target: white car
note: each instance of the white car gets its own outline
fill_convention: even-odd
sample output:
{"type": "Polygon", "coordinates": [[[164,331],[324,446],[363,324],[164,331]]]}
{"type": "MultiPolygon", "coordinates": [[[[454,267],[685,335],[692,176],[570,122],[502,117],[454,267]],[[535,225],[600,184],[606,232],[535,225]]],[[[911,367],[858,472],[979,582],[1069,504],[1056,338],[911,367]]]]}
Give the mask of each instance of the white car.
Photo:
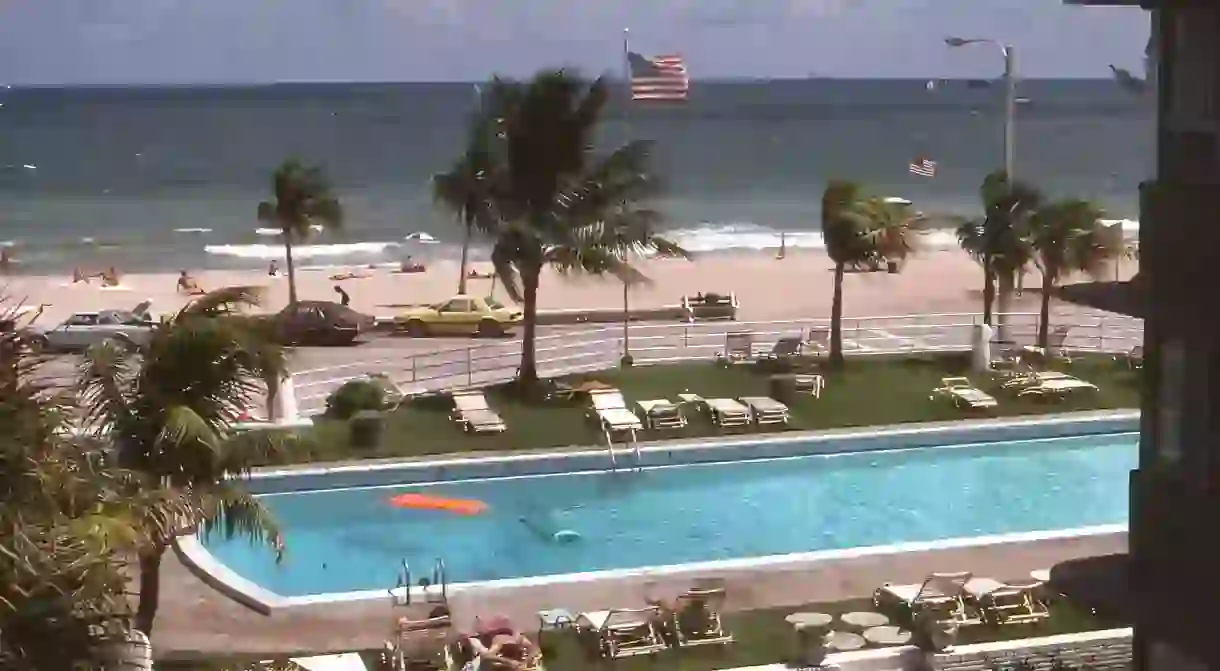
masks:
{"type": "Polygon", "coordinates": [[[97,312],[81,312],[73,315],[56,327],[39,331],[32,335],[33,341],[45,351],[84,351],[96,344],[111,340],[126,340],[139,345],[147,342],[156,324],[148,312],[151,302],[145,301],[132,310],[105,310],[97,312]]]}

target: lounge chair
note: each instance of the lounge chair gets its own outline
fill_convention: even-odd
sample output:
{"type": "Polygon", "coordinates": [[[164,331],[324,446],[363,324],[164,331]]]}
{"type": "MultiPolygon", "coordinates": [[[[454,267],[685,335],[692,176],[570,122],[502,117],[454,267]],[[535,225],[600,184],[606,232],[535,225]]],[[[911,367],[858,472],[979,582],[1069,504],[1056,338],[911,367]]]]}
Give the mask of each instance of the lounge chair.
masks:
{"type": "Polygon", "coordinates": [[[885,584],[874,592],[874,604],[878,609],[896,606],[904,610],[906,615],[913,617],[922,612],[935,612],[939,622],[961,624],[977,622],[977,618],[971,617],[966,608],[964,587],[972,577],[971,572],[955,572],[951,573],[932,573],[922,583],[902,585],[885,584]]]}
{"type": "Polygon", "coordinates": [[[462,425],[464,431],[477,433],[488,432],[502,432],[507,428],[500,415],[491,409],[482,393],[475,391],[466,392],[455,392],[452,396],[455,408],[452,414],[452,420],[462,425]]]}
{"type": "Polygon", "coordinates": [[[725,334],[725,347],[723,351],[715,353],[717,362],[726,366],[738,363],[753,361],[758,354],[754,340],[755,334],[751,332],[739,332],[725,334]]]}
{"type": "Polygon", "coordinates": [[[772,360],[788,359],[801,356],[803,349],[803,340],[799,337],[783,337],[776,341],[770,350],[762,353],[758,358],[772,360]]]}
{"type": "Polygon", "coordinates": [[[1018,391],[1028,388],[1037,386],[1047,382],[1066,380],[1075,380],[1076,378],[1068,374],[1056,371],[1039,371],[1031,369],[1017,374],[1005,381],[1002,386],[1005,389],[1014,389],[1018,391]]]}
{"type": "Polygon", "coordinates": [[[742,397],[738,400],[749,409],[752,418],[756,425],[773,424],[787,424],[790,418],[790,412],[786,405],[774,399],[767,397],[742,397]]]}
{"type": "Polygon", "coordinates": [[[1073,326],[1067,325],[1060,325],[1052,329],[1048,334],[1047,345],[1046,349],[1036,346],[1029,346],[1022,348],[1024,352],[1037,355],[1048,361],[1054,359],[1071,365],[1072,361],[1071,353],[1065,348],[1065,342],[1073,326]]]}
{"type": "Polygon", "coordinates": [[[939,396],[951,398],[958,408],[980,409],[995,408],[998,404],[997,400],[992,396],[974,386],[968,378],[962,377],[948,377],[942,379],[942,387],[933,390],[933,398],[939,396]]]}
{"type": "Polygon", "coordinates": [[[1036,383],[1023,388],[1018,392],[1018,396],[1025,397],[1029,396],[1047,399],[1061,399],[1070,394],[1086,391],[1097,391],[1098,389],[1096,385],[1074,377],[1065,375],[1049,379],[1042,378],[1036,383]]]}
{"type": "Polygon", "coordinates": [[[978,609],[985,622],[996,624],[1015,624],[1036,622],[1049,618],[1049,611],[1046,605],[1037,598],[1037,590],[1042,587],[1041,581],[1024,584],[1008,584],[989,578],[973,578],[964,585],[963,589],[971,601],[978,609]]]}
{"type": "Polygon", "coordinates": [[[687,425],[687,421],[682,411],[681,404],[675,404],[666,399],[636,401],[637,406],[646,427],[650,429],[681,429],[687,425]]]}
{"type": "Polygon", "coordinates": [[[639,430],[643,429],[643,425],[637,416],[628,409],[620,391],[615,389],[590,390],[589,395],[593,413],[598,419],[600,426],[608,433],[639,430]]]}
{"type": "Polygon", "coordinates": [[[749,409],[734,399],[722,398],[713,398],[711,399],[700,399],[700,404],[706,408],[713,422],[721,427],[748,426],[751,420],[749,409]]]}
{"type": "MultiPolygon", "coordinates": [[[[1144,360],[1144,350],[1142,345],[1136,345],[1122,357],[1128,368],[1133,370],[1142,369],[1144,360]]],[[[1117,356],[1114,360],[1118,360],[1117,356]]]]}
{"type": "Polygon", "coordinates": [[[733,636],[724,629],[721,614],[727,594],[724,587],[710,587],[706,588],[693,588],[677,597],[674,615],[674,629],[679,645],[692,646],[714,644],[727,644],[733,642],[733,636]]]}
{"type": "Polygon", "coordinates": [[[591,653],[608,660],[647,654],[656,654],[668,646],[662,641],[656,626],[660,613],[656,606],[637,609],[615,609],[582,613],[575,619],[575,627],[578,635],[591,653]]]}
{"type": "Polygon", "coordinates": [[[830,329],[826,327],[815,327],[810,329],[804,343],[804,348],[812,353],[823,354],[829,350],[829,345],[830,329]]]}

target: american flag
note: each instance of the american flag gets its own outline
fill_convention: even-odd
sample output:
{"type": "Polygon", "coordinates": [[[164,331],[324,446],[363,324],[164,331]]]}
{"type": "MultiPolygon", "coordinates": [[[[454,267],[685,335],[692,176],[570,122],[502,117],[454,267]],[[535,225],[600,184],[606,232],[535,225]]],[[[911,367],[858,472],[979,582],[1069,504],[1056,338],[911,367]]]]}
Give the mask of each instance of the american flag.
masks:
{"type": "Polygon", "coordinates": [[[630,51],[628,55],[632,99],[636,101],[686,101],[689,90],[689,80],[686,67],[680,55],[667,55],[648,58],[630,51]]]}
{"type": "Polygon", "coordinates": [[[923,157],[919,157],[910,163],[908,169],[911,174],[927,177],[935,177],[936,171],[936,162],[932,160],[923,157]]]}

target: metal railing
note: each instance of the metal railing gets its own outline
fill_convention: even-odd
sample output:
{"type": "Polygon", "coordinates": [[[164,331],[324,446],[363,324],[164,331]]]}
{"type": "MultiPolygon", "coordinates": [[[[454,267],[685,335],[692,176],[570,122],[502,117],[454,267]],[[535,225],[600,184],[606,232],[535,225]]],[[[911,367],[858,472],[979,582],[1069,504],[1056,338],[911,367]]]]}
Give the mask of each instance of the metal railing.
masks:
{"type": "MultiPolygon", "coordinates": [[[[304,414],[323,411],[327,395],[345,382],[375,374],[383,374],[406,391],[444,391],[506,382],[516,376],[521,356],[521,341],[515,340],[405,355],[379,358],[295,372],[294,380],[297,399],[304,414]]],[[[629,326],[630,353],[637,364],[642,364],[713,358],[724,346],[728,333],[752,332],[757,343],[773,342],[783,337],[807,337],[810,332],[829,328],[827,318],[752,322],[714,322],[663,324],[634,324],[629,326]]],[[[889,354],[969,350],[972,328],[982,322],[978,314],[949,313],[939,314],[846,318],[842,322],[844,350],[847,355],[889,354]]],[[[545,376],[617,367],[623,351],[622,326],[609,326],[538,336],[536,346],[539,374],[545,376]]],[[[1125,352],[1142,343],[1142,320],[1105,313],[1082,313],[1078,311],[1052,313],[1051,328],[1071,326],[1063,346],[1076,351],[1125,352]]],[[[1033,344],[1037,335],[1038,313],[1013,313],[996,316],[997,338],[1019,344],[1033,344]]]]}

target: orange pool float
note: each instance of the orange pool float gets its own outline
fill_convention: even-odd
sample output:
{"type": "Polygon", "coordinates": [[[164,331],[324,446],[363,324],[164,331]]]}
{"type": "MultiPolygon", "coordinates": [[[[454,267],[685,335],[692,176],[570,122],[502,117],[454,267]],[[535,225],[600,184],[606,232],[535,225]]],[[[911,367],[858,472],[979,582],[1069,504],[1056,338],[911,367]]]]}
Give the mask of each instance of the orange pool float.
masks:
{"type": "Polygon", "coordinates": [[[394,496],[390,499],[390,503],[396,507],[405,508],[445,511],[465,515],[476,515],[486,511],[487,505],[481,501],[469,499],[455,499],[419,493],[407,493],[394,496]]]}

